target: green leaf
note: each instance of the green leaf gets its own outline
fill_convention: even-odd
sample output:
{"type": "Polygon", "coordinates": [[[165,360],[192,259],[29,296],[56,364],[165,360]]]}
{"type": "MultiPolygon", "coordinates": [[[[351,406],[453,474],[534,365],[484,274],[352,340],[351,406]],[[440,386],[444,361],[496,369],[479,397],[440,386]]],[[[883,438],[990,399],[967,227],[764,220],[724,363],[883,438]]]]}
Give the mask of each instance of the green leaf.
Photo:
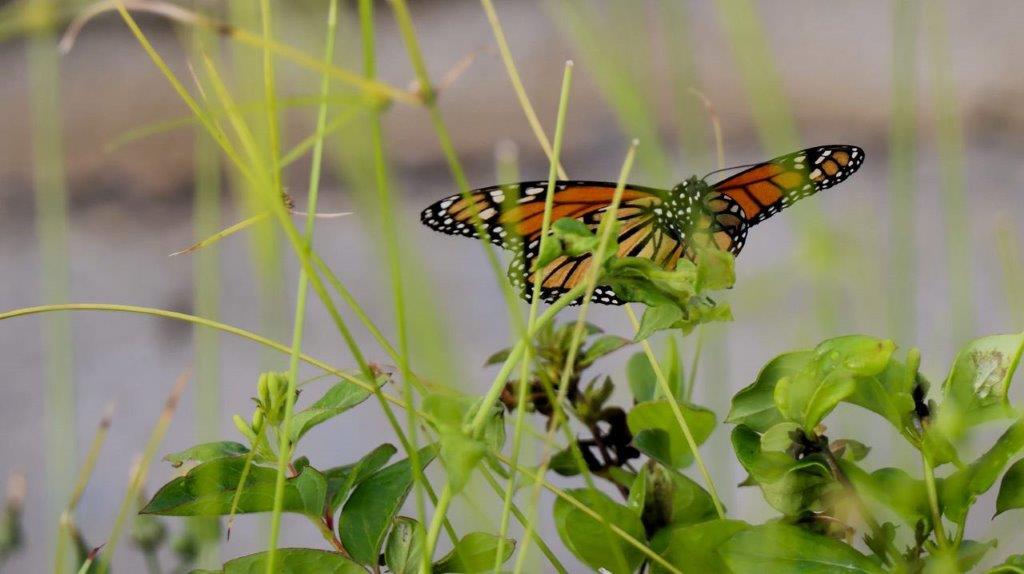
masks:
{"type": "Polygon", "coordinates": [[[891,359],[889,366],[877,374],[858,377],[855,391],[845,400],[879,414],[899,430],[910,426],[915,407],[912,393],[917,377],[916,368],[912,373],[909,366],[891,359]]]}
{"type": "Polygon", "coordinates": [[[769,524],[740,531],[725,542],[719,549],[719,553],[726,565],[736,574],[767,574],[799,572],[805,574],[818,573],[825,574],[839,572],[872,574],[884,571],[877,564],[848,545],[828,537],[814,534],[794,526],[779,524],[769,524]]]}
{"type": "Polygon", "coordinates": [[[697,267],[697,274],[696,287],[699,292],[728,289],[735,284],[734,257],[731,253],[717,249],[705,249],[698,252],[696,263],[697,267]]]}
{"type": "MultiPolygon", "coordinates": [[[[714,520],[697,524],[675,526],[660,531],[652,538],[651,547],[671,564],[684,572],[729,572],[718,551],[719,548],[728,540],[738,533],[750,528],[749,524],[736,520],[714,520]]],[[[669,571],[665,567],[651,561],[651,574],[663,574],[669,571]]]]}
{"type": "Polygon", "coordinates": [[[418,574],[422,562],[424,533],[421,525],[416,520],[405,517],[399,517],[395,521],[387,541],[384,554],[386,566],[394,574],[418,574]]]}
{"type": "Polygon", "coordinates": [[[920,520],[929,525],[933,522],[926,486],[923,480],[913,478],[907,472],[897,468],[882,468],[868,474],[850,461],[840,461],[841,467],[859,493],[866,498],[887,508],[896,513],[906,525],[913,529],[920,520]]]}
{"type": "MultiPolygon", "coordinates": [[[[383,468],[359,483],[344,505],[339,522],[339,536],[352,558],[363,564],[375,564],[386,535],[394,519],[409,493],[413,483],[412,462],[407,458],[383,468]]],[[[437,449],[434,444],[419,449],[418,456],[421,468],[425,468],[436,456],[437,449]]]]}
{"type": "Polygon", "coordinates": [[[808,366],[814,357],[814,351],[797,351],[778,356],[763,368],[755,381],[734,396],[732,402],[732,407],[726,420],[731,423],[745,425],[756,431],[763,432],[784,419],[776,407],[773,397],[775,387],[780,378],[793,376],[808,366]]]}
{"type": "Polygon", "coordinates": [[[511,349],[509,348],[505,348],[491,355],[485,362],[485,366],[490,366],[504,363],[510,355],[511,349]]]}
{"type": "Polygon", "coordinates": [[[668,526],[688,525],[714,519],[718,515],[713,502],[708,492],[691,479],[652,460],[645,464],[640,473],[633,482],[630,492],[630,507],[639,509],[646,532],[654,533],[668,526]]]}
{"type": "MultiPolygon", "coordinates": [[[[433,574],[462,573],[473,573],[490,571],[494,568],[495,560],[500,538],[493,535],[481,532],[473,532],[460,539],[453,550],[434,564],[432,570],[433,574]]],[[[506,539],[502,547],[503,551],[501,563],[507,561],[515,550],[516,540],[506,539]]]]}
{"type": "MultiPolygon", "coordinates": [[[[310,430],[320,424],[339,415],[365,401],[372,394],[368,390],[349,381],[344,381],[333,386],[317,401],[310,407],[294,414],[291,423],[290,440],[295,443],[310,430]]],[[[372,384],[379,386],[387,381],[387,376],[382,375],[372,384]]]]}
{"type": "Polygon", "coordinates": [[[956,523],[963,518],[976,497],[988,491],[994,484],[1012,457],[1016,456],[1024,447],[1024,417],[1009,427],[990,449],[967,467],[957,470],[943,481],[939,490],[944,514],[956,523]]]}
{"type": "Polygon", "coordinates": [[[449,484],[454,495],[460,493],[466,485],[475,469],[487,452],[487,447],[482,441],[474,439],[461,430],[446,428],[439,431],[440,455],[447,473],[449,484]]]}
{"type": "MultiPolygon", "coordinates": [[[[579,559],[595,570],[603,568],[614,574],[630,574],[643,562],[643,554],[616,534],[606,525],[559,497],[554,504],[554,520],[559,535],[566,547],[579,559]]],[[[617,526],[636,539],[644,541],[645,533],[639,515],[627,507],[616,503],[602,492],[588,489],[577,489],[569,491],[579,502],[599,514],[608,524],[617,526]]]]}
{"type": "Polygon", "coordinates": [[[1013,412],[1007,397],[1007,392],[1024,347],[1024,334],[987,336],[973,341],[960,351],[952,369],[943,386],[944,399],[932,429],[950,440],[958,440],[966,429],[990,420],[1012,416],[1013,412]]]}
{"type": "Polygon", "coordinates": [[[1010,556],[1000,565],[988,570],[987,574],[1024,574],[1024,554],[1016,554],[1010,556]]]}
{"type": "Polygon", "coordinates": [[[365,455],[355,463],[329,469],[323,473],[327,481],[327,499],[332,516],[344,501],[353,488],[363,480],[381,468],[396,454],[397,450],[392,444],[384,443],[365,455]]]}
{"type": "Polygon", "coordinates": [[[220,458],[237,456],[246,454],[250,451],[247,446],[231,441],[220,441],[200,444],[179,452],[166,455],[163,460],[168,462],[175,468],[182,466],[186,462],[196,462],[201,463],[220,458]]]}
{"type": "Polygon", "coordinates": [[[555,454],[549,459],[549,469],[562,476],[575,476],[580,474],[580,468],[572,451],[573,447],[569,446],[555,454]]]}
{"type": "Polygon", "coordinates": [[[611,335],[605,335],[598,338],[589,345],[584,352],[577,363],[579,369],[585,368],[591,365],[597,360],[629,344],[630,340],[619,336],[611,335]]]}
{"type": "Polygon", "coordinates": [[[641,322],[634,339],[637,342],[645,340],[658,331],[669,329],[678,322],[682,321],[684,317],[682,309],[678,306],[673,304],[663,304],[656,306],[648,306],[643,314],[641,322]]]}
{"type": "Polygon", "coordinates": [[[635,402],[640,403],[653,400],[657,393],[658,383],[654,371],[646,354],[642,352],[638,352],[631,356],[627,363],[626,374],[628,383],[635,402]]]}
{"type": "Polygon", "coordinates": [[[813,455],[798,461],[785,453],[776,451],[761,451],[761,436],[748,427],[742,425],[735,428],[732,434],[733,447],[741,464],[760,488],[765,499],[771,506],[788,516],[794,516],[804,511],[817,509],[821,505],[821,501],[828,488],[836,488],[825,462],[821,460],[820,455],[813,455]]]}
{"type": "Polygon", "coordinates": [[[814,429],[839,403],[850,396],[856,389],[856,379],[844,373],[834,372],[824,379],[812,395],[804,409],[802,420],[805,429],[809,431],[814,429]]]}
{"type": "Polygon", "coordinates": [[[554,222],[552,229],[554,235],[562,245],[562,252],[569,257],[577,257],[596,250],[599,240],[583,222],[573,218],[563,218],[554,222]]]}
{"type": "Polygon", "coordinates": [[[929,555],[922,570],[922,574],[946,574],[952,572],[968,572],[982,560],[989,550],[996,548],[997,540],[982,543],[970,540],[963,540],[955,552],[951,549],[937,549],[929,555]]]}
{"type": "MultiPolygon", "coordinates": [[[[209,516],[226,515],[230,513],[232,501],[245,464],[245,456],[216,459],[196,466],[184,476],[173,479],[161,488],[140,512],[144,514],[179,516],[209,516]]],[[[325,478],[318,470],[306,466],[298,476],[286,480],[283,510],[318,517],[323,514],[327,487],[325,478]]],[[[273,507],[277,470],[252,464],[239,501],[237,513],[269,512],[273,507]]]]}
{"type": "MultiPolygon", "coordinates": [[[[335,552],[305,548],[282,548],[277,550],[275,561],[275,573],[280,574],[366,574],[365,570],[354,562],[335,552]]],[[[230,560],[225,564],[220,574],[265,574],[267,567],[267,552],[263,552],[230,560]]]]}
{"type": "MultiPolygon", "coordinates": [[[[682,468],[692,463],[693,455],[673,411],[672,405],[665,399],[636,405],[627,415],[627,424],[634,437],[635,446],[640,450],[673,468],[682,468]]],[[[709,409],[678,403],[684,420],[688,425],[696,445],[702,444],[711,434],[716,422],[715,414],[709,409]]]]}
{"type": "Polygon", "coordinates": [[[960,351],[943,389],[946,397],[958,403],[965,412],[993,405],[1007,405],[1007,391],[1024,347],[1024,334],[1013,335],[999,335],[984,337],[973,341],[960,351]]]}
{"type": "Polygon", "coordinates": [[[996,516],[1008,510],[1015,509],[1024,508],[1024,459],[1020,459],[1013,464],[1006,472],[1003,477],[1000,486],[996,504],[996,516]]]}
{"type": "Polygon", "coordinates": [[[792,434],[801,429],[800,425],[793,422],[782,422],[773,426],[764,432],[760,437],[761,451],[774,451],[785,452],[793,443],[792,434]]]}

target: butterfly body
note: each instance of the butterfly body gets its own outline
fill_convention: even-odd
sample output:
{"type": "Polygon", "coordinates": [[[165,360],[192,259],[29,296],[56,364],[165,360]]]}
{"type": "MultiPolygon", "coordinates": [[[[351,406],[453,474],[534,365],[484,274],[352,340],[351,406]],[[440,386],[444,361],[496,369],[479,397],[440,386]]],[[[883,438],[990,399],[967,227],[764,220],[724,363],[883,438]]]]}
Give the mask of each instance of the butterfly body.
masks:
{"type": "MultiPolygon", "coordinates": [[[[854,146],[836,145],[805,149],[762,163],[711,185],[703,178],[691,177],[669,190],[631,185],[625,185],[617,212],[619,257],[645,257],[667,269],[674,269],[680,258],[694,259],[700,249],[717,248],[738,255],[745,244],[749,228],[765,220],[799,200],[834,185],[851,175],[863,162],[864,151],[854,146]]],[[[477,189],[466,196],[454,195],[438,201],[423,211],[420,218],[426,226],[446,234],[478,237],[478,222],[489,242],[516,252],[507,276],[528,301],[532,296],[533,264],[538,255],[548,181],[534,181],[477,189]]],[[[550,222],[573,217],[596,233],[612,202],[617,184],[608,182],[578,181],[555,181],[550,222]]],[[[584,280],[592,262],[590,253],[577,256],[560,256],[540,270],[542,299],[552,302],[584,280]]],[[[598,286],[591,300],[609,305],[622,303],[607,286],[598,286]]]]}

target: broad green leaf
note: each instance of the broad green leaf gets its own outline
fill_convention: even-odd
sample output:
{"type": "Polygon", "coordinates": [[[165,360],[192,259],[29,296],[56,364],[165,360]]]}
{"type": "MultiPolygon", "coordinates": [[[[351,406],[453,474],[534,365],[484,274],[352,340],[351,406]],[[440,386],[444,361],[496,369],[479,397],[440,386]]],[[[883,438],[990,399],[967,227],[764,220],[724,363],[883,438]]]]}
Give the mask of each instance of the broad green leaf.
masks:
{"type": "Polygon", "coordinates": [[[792,445],[793,441],[792,437],[793,433],[801,429],[800,425],[793,422],[782,422],[774,425],[765,431],[760,437],[761,451],[774,451],[785,452],[792,445]]]}
{"type": "Polygon", "coordinates": [[[880,372],[886,368],[896,345],[892,340],[882,339],[860,335],[848,335],[827,340],[818,345],[815,350],[815,360],[821,370],[828,371],[845,370],[856,376],[870,376],[880,372]]]}
{"type": "Polygon", "coordinates": [[[630,340],[619,336],[611,335],[605,335],[598,338],[587,346],[577,363],[579,369],[585,368],[591,365],[597,360],[629,344],[630,340]]]}
{"type": "Polygon", "coordinates": [[[973,341],[960,351],[943,389],[946,397],[956,402],[965,412],[993,405],[1003,405],[1007,403],[1007,391],[1024,347],[1024,334],[1000,335],[984,337],[973,341]]]}
{"type": "Polygon", "coordinates": [[[607,273],[601,280],[610,286],[619,298],[625,301],[640,302],[653,306],[672,304],[686,306],[696,294],[695,284],[697,276],[696,266],[687,259],[680,259],[675,270],[667,270],[647,258],[627,258],[611,259],[607,265],[607,273]]]}
{"type": "Polygon", "coordinates": [[[691,479],[652,460],[645,464],[641,472],[633,482],[629,501],[630,507],[640,509],[642,522],[647,532],[652,533],[669,526],[687,525],[707,521],[715,518],[717,513],[710,495],[699,485],[691,479]]]}
{"type": "Polygon", "coordinates": [[[951,549],[938,549],[929,555],[922,570],[922,574],[946,574],[952,572],[969,572],[982,560],[989,550],[995,548],[997,544],[996,540],[982,543],[970,540],[963,540],[955,552],[951,549]]]}
{"type": "MultiPolygon", "coordinates": [[[[749,528],[749,524],[736,520],[712,520],[696,524],[675,526],[659,531],[651,540],[651,547],[671,564],[684,572],[724,573],[729,571],[718,552],[719,547],[736,534],[749,528]]],[[[669,572],[664,567],[651,561],[651,574],[662,574],[669,572]]]]}
{"type": "Polygon", "coordinates": [[[788,516],[794,516],[803,511],[819,509],[821,499],[827,491],[835,486],[825,462],[820,459],[820,455],[814,455],[798,461],[785,453],[776,451],[762,451],[760,435],[743,425],[735,428],[732,434],[733,447],[741,464],[750,475],[752,481],[759,486],[766,501],[774,508],[788,516]]]}
{"type": "Polygon", "coordinates": [[[896,468],[882,468],[868,474],[850,461],[840,461],[841,467],[853,484],[858,493],[865,498],[889,509],[901,518],[904,523],[912,529],[920,521],[931,525],[932,519],[926,486],[923,480],[913,478],[903,470],[896,468]]]}
{"type": "Polygon", "coordinates": [[[439,431],[440,455],[448,477],[448,482],[454,494],[460,493],[466,485],[475,469],[487,452],[487,447],[482,441],[471,438],[463,430],[448,428],[444,428],[439,431]]]}
{"type": "MultiPolygon", "coordinates": [[[[491,571],[494,567],[496,555],[499,544],[499,537],[481,532],[473,532],[460,539],[454,549],[434,564],[432,570],[433,574],[462,573],[473,573],[491,571]]],[[[503,553],[500,563],[505,563],[513,554],[517,541],[510,539],[506,539],[502,547],[503,553]]]]}
{"type": "Polygon", "coordinates": [[[857,462],[864,459],[872,449],[860,441],[849,439],[839,439],[832,441],[832,446],[835,454],[839,459],[857,462]]]}
{"type": "Polygon", "coordinates": [[[646,354],[642,352],[638,352],[631,356],[627,363],[626,374],[628,383],[635,402],[640,403],[653,400],[657,393],[658,383],[654,371],[646,354]]]}
{"type": "Polygon", "coordinates": [[[347,465],[332,468],[323,472],[324,476],[327,481],[327,497],[330,513],[333,514],[357,484],[381,468],[396,454],[397,450],[392,444],[384,443],[365,455],[357,462],[347,465]]]}
{"type": "MultiPolygon", "coordinates": [[[[275,574],[366,574],[365,570],[354,562],[335,552],[305,548],[282,548],[277,550],[275,561],[275,574]]],[[[261,552],[228,561],[218,574],[265,574],[267,567],[267,552],[261,552]]]]}
{"type": "Polygon", "coordinates": [[[405,517],[399,517],[395,521],[387,540],[384,555],[386,565],[392,574],[418,574],[422,562],[424,531],[418,521],[405,517]]]}
{"type": "Polygon", "coordinates": [[[996,504],[996,516],[1008,510],[1024,508],[1024,459],[1020,459],[1013,464],[1006,472],[1003,477],[1000,486],[996,504]]]}
{"type": "MultiPolygon", "coordinates": [[[[245,464],[245,456],[217,459],[196,466],[185,475],[174,479],[162,487],[140,512],[146,514],[181,516],[207,516],[226,515],[230,513],[232,501],[245,464]]],[[[283,510],[320,517],[324,511],[327,486],[325,478],[318,470],[306,466],[298,476],[286,480],[283,510]]],[[[268,512],[273,509],[277,470],[252,464],[239,500],[238,513],[268,512]]]]}
{"type": "MultiPolygon", "coordinates": [[[[296,442],[310,430],[320,424],[339,415],[365,401],[372,394],[368,390],[351,382],[345,381],[333,386],[317,401],[308,408],[294,414],[292,418],[290,436],[292,443],[296,442]]],[[[371,384],[379,386],[387,381],[387,377],[383,375],[371,384]]]]}
{"type": "Polygon", "coordinates": [[[573,446],[569,446],[555,454],[549,459],[549,469],[562,476],[575,476],[580,474],[580,467],[576,460],[574,453],[572,451],[573,446]]]}
{"type": "Polygon", "coordinates": [[[987,574],[1024,574],[1024,554],[1016,554],[1010,556],[1001,564],[987,571],[987,574]]]}
{"type": "Polygon", "coordinates": [[[732,407],[726,420],[731,423],[745,425],[756,431],[763,432],[775,424],[783,421],[783,417],[776,407],[773,398],[774,390],[777,383],[782,377],[791,377],[808,366],[815,355],[813,351],[798,351],[777,356],[762,369],[754,383],[748,386],[735,395],[732,400],[732,407]]]}
{"type": "MultiPolygon", "coordinates": [[[[413,483],[413,471],[411,461],[407,458],[381,469],[359,483],[343,506],[338,525],[340,539],[353,558],[363,564],[375,564],[386,535],[394,519],[409,493],[413,483]]],[[[418,456],[421,468],[425,468],[436,456],[437,449],[434,444],[419,449],[418,456]]]]}
{"type": "Polygon", "coordinates": [[[664,304],[656,306],[651,306],[647,307],[642,317],[640,325],[634,338],[637,342],[645,340],[658,331],[664,330],[672,328],[675,324],[683,320],[683,312],[681,308],[674,304],[664,304]]]}
{"type": "Polygon", "coordinates": [[[914,400],[911,394],[917,377],[916,372],[908,372],[908,365],[891,359],[889,366],[877,374],[858,377],[855,391],[845,400],[851,404],[855,404],[878,414],[890,422],[896,428],[901,430],[911,424],[910,420],[914,410],[914,400]]]}
{"type": "Polygon", "coordinates": [[[851,395],[855,390],[856,382],[849,371],[842,370],[825,373],[808,369],[793,376],[781,379],[776,385],[774,396],[776,406],[789,420],[799,423],[808,433],[844,399],[851,395]]]}
{"type": "Polygon", "coordinates": [[[179,452],[166,455],[163,460],[168,462],[175,468],[182,466],[185,462],[193,462],[202,463],[219,458],[232,457],[246,454],[250,451],[247,446],[231,441],[220,441],[200,444],[179,452]]]}
{"type": "MultiPolygon", "coordinates": [[[[428,395],[423,402],[422,407],[439,429],[461,430],[475,415],[480,405],[481,398],[459,394],[447,390],[428,395]]],[[[504,408],[498,404],[491,406],[491,415],[486,422],[482,439],[487,446],[494,450],[501,450],[506,437],[504,419],[504,408]]]]}
{"type": "Polygon", "coordinates": [[[728,567],[736,574],[767,574],[799,572],[803,574],[829,574],[837,572],[873,574],[883,572],[880,566],[853,548],[837,540],[812,533],[794,526],[782,524],[768,524],[740,531],[726,541],[719,549],[719,554],[728,567]]]}
{"type": "Polygon", "coordinates": [[[598,237],[582,222],[573,218],[563,218],[554,222],[552,228],[554,235],[562,245],[562,253],[570,257],[577,257],[595,250],[598,245],[598,237]]]}
{"type": "Polygon", "coordinates": [[[1024,347],[1024,334],[987,336],[973,341],[961,350],[943,386],[944,400],[932,427],[933,431],[953,441],[957,441],[968,428],[994,419],[1011,417],[1015,415],[1007,397],[1007,392],[1024,347]]]}
{"type": "MultiPolygon", "coordinates": [[[[643,554],[616,534],[606,525],[559,497],[554,504],[554,520],[559,535],[566,547],[579,559],[595,570],[604,568],[613,574],[631,574],[643,560],[643,554]]],[[[617,526],[636,539],[642,541],[646,538],[639,514],[629,508],[615,502],[602,492],[586,489],[578,489],[567,492],[580,502],[603,517],[606,523],[617,526]]]]}
{"type": "MultiPolygon", "coordinates": [[[[643,452],[674,468],[682,468],[689,465],[693,459],[692,453],[670,403],[666,399],[635,405],[627,417],[627,424],[634,437],[635,446],[643,452]]],[[[679,407],[693,437],[695,443],[699,446],[709,437],[715,426],[715,416],[713,412],[704,408],[680,403],[679,407]]]]}
{"type": "Polygon", "coordinates": [[[717,249],[704,249],[699,252],[696,260],[697,270],[696,288],[699,292],[729,289],[735,284],[734,256],[729,252],[717,249]]]}
{"type": "Polygon", "coordinates": [[[961,520],[977,496],[986,492],[992,487],[1011,459],[1024,449],[1024,417],[1009,427],[990,449],[967,467],[958,470],[944,480],[941,485],[940,494],[944,514],[955,522],[961,520]]]}

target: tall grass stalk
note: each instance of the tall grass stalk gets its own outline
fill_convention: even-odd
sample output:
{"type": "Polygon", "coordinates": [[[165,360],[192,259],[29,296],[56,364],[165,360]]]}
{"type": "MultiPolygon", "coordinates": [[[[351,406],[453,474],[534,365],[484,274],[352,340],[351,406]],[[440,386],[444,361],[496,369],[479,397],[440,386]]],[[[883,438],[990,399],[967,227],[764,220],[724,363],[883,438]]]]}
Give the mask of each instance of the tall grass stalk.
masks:
{"type": "Polygon", "coordinates": [[[946,16],[947,2],[925,2],[923,20],[927,34],[929,65],[937,135],[940,183],[947,241],[946,248],[947,275],[950,289],[951,329],[952,342],[958,346],[974,333],[974,322],[971,250],[970,206],[967,198],[964,165],[964,149],[963,132],[956,89],[956,82],[950,62],[949,30],[946,16]]]}
{"type": "MultiPolygon", "coordinates": [[[[309,279],[305,267],[299,274],[295,307],[287,392],[285,404],[284,422],[279,439],[278,463],[266,565],[266,573],[274,574],[276,565],[278,535],[283,507],[285,481],[292,450],[290,424],[293,415],[304,326],[309,279]]],[[[323,99],[317,113],[316,124],[316,139],[313,147],[309,179],[307,214],[302,249],[307,253],[311,251],[318,203],[324,135],[327,119],[327,98],[330,88],[329,76],[323,75],[321,81],[320,92],[323,99]]],[[[271,163],[274,176],[273,189],[280,190],[281,181],[278,161],[279,153],[279,135],[277,129],[274,76],[270,52],[264,51],[265,82],[270,140],[271,163]]],[[[333,59],[337,24],[337,0],[331,0],[328,10],[324,60],[329,66],[333,59]]],[[[271,39],[269,0],[262,0],[261,9],[264,26],[263,32],[267,39],[271,39]]]]}
{"type": "Polygon", "coordinates": [[[913,341],[916,337],[916,298],[917,290],[915,252],[916,207],[915,186],[917,31],[919,16],[919,7],[916,0],[900,0],[894,3],[893,20],[892,98],[892,117],[889,153],[889,182],[891,202],[889,241],[890,250],[889,327],[889,331],[896,341],[913,341]]]}
{"type": "MultiPolygon", "coordinates": [[[[784,92],[783,81],[772,55],[771,49],[757,13],[757,8],[751,0],[715,0],[719,20],[732,48],[762,146],[770,156],[800,149],[802,143],[789,102],[784,92]]],[[[819,332],[834,332],[838,326],[837,310],[841,308],[828,283],[834,271],[831,263],[839,258],[831,238],[822,224],[822,210],[812,202],[806,202],[793,212],[793,219],[802,238],[802,242],[812,256],[805,264],[813,282],[813,297],[819,332]]]]}
{"type": "MultiPolygon", "coordinates": [[[[379,220],[383,228],[385,250],[389,266],[398,348],[397,357],[402,383],[402,399],[410,406],[415,404],[413,393],[414,379],[410,364],[406,311],[406,299],[403,285],[402,262],[397,223],[387,170],[380,107],[372,106],[370,110],[370,123],[371,145],[373,149],[374,183],[376,188],[380,215],[379,220]]],[[[406,447],[413,472],[415,505],[420,524],[425,523],[427,515],[424,493],[425,480],[419,458],[419,445],[417,429],[420,424],[413,408],[407,408],[406,447]]],[[[359,16],[363,57],[363,74],[369,80],[374,80],[377,73],[373,8],[372,0],[359,0],[359,16]]],[[[420,544],[426,545],[426,535],[422,529],[416,529],[416,535],[420,537],[420,544]]]]}
{"type": "Polygon", "coordinates": [[[76,530],[74,515],[83,494],[91,478],[100,453],[108,435],[113,415],[113,404],[111,404],[100,420],[89,449],[79,471],[69,500],[60,518],[58,533],[56,537],[55,565],[54,570],[55,574],[63,574],[68,572],[70,566],[67,560],[68,549],[76,530]]]}
{"type": "Polygon", "coordinates": [[[145,482],[149,466],[156,455],[178,406],[181,397],[192,374],[190,369],[186,369],[178,378],[171,390],[141,456],[133,466],[130,476],[129,484],[113,526],[98,563],[100,574],[109,572],[124,525],[138,503],[138,496],[145,482]]]}
{"type": "MultiPolygon", "coordinates": [[[[31,99],[30,114],[32,133],[31,143],[33,183],[36,207],[36,231],[39,248],[39,291],[43,303],[58,304],[68,301],[70,288],[69,263],[68,204],[63,153],[59,66],[55,35],[48,25],[35,29],[29,38],[27,50],[31,99]]],[[[72,327],[69,316],[55,315],[46,318],[42,324],[42,340],[45,350],[45,399],[48,520],[58,520],[62,502],[66,501],[71,490],[77,450],[72,327]]],[[[57,5],[50,0],[33,0],[25,5],[40,22],[55,23],[54,16],[57,5]]]]}

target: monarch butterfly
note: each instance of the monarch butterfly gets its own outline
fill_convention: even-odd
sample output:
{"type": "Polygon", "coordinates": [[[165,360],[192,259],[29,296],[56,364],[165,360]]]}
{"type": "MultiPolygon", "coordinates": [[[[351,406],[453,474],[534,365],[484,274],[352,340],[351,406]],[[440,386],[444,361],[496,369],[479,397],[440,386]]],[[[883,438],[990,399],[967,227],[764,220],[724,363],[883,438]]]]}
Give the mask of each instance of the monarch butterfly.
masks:
{"type": "MultiPolygon", "coordinates": [[[[699,248],[714,247],[738,255],[745,245],[748,229],[804,198],[842,182],[861,166],[865,153],[859,146],[833,145],[808,148],[764,162],[710,185],[702,178],[692,177],[668,190],[626,184],[618,211],[618,256],[647,258],[667,269],[674,269],[681,256],[692,260],[699,248]]],[[[532,296],[532,265],[538,254],[547,186],[544,180],[476,189],[467,198],[460,194],[437,201],[421,213],[422,223],[438,232],[479,238],[473,214],[478,216],[489,241],[504,248],[522,252],[509,266],[508,278],[528,302],[532,296]]],[[[575,218],[595,232],[614,195],[616,183],[587,181],[559,181],[555,182],[551,222],[564,218],[575,218]]],[[[560,256],[542,269],[541,298],[550,304],[585,279],[591,260],[590,253],[575,257],[560,256]]],[[[614,305],[623,304],[607,286],[596,287],[592,302],[614,305]]]]}

